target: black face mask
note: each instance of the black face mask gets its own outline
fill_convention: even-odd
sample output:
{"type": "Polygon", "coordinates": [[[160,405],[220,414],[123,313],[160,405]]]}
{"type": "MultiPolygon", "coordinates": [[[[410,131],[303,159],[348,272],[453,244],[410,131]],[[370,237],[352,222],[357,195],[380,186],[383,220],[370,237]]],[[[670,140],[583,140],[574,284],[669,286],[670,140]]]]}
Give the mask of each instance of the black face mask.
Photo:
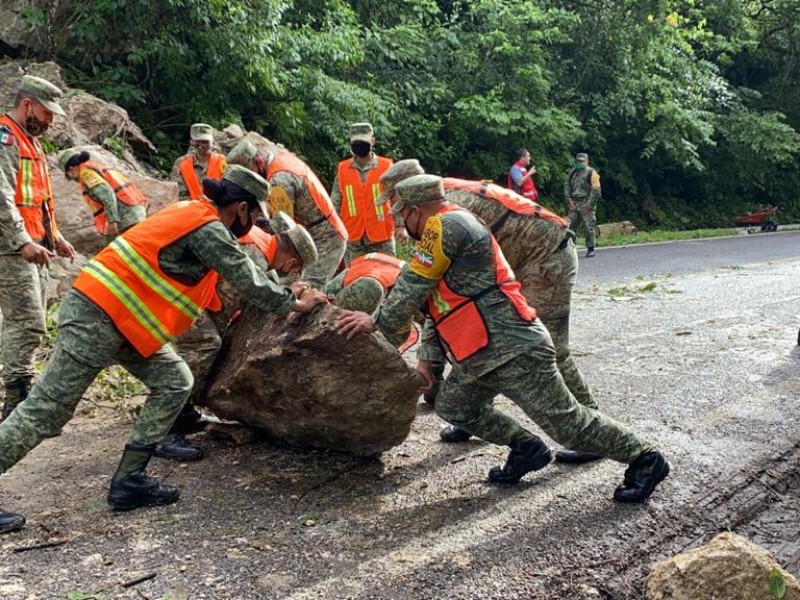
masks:
{"type": "Polygon", "coordinates": [[[25,128],[31,136],[36,137],[43,135],[49,128],[50,124],[40,120],[32,114],[26,116],[25,121],[25,128]]]}
{"type": "Polygon", "coordinates": [[[252,219],[251,219],[249,213],[248,215],[247,221],[243,224],[240,220],[238,213],[234,221],[229,227],[230,230],[237,239],[242,237],[249,233],[250,230],[253,225],[252,219]]]}
{"type": "Polygon", "coordinates": [[[362,141],[356,141],[351,143],[351,149],[354,155],[358,157],[363,158],[368,156],[372,150],[372,147],[370,143],[362,141]]]}
{"type": "MultiPolygon", "coordinates": [[[[409,237],[416,241],[420,241],[421,237],[419,234],[408,225],[408,221],[404,218],[404,226],[409,237]]],[[[416,223],[419,224],[419,221],[416,223]]]]}

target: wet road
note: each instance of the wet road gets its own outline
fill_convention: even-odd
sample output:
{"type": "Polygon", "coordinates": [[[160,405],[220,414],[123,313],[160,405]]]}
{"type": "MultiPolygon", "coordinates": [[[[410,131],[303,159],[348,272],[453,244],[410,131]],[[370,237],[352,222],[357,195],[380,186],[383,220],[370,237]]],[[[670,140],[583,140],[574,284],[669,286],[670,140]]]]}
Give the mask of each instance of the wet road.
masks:
{"type": "Polygon", "coordinates": [[[665,275],[680,275],[725,267],[735,267],[790,258],[800,257],[800,231],[787,231],[778,233],[743,235],[737,237],[715,238],[598,249],[597,258],[584,259],[585,250],[579,250],[580,266],[578,281],[578,288],[611,282],[623,282],[640,277],[651,277],[665,275]]]}

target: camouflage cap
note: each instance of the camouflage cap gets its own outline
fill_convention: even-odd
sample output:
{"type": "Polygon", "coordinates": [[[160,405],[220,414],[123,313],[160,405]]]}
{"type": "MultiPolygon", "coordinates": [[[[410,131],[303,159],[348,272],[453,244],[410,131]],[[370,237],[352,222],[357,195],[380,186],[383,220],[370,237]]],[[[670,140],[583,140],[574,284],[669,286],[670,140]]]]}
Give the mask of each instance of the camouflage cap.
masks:
{"type": "Polygon", "coordinates": [[[60,116],[65,116],[64,110],[58,103],[63,94],[62,90],[45,79],[29,75],[25,75],[22,79],[18,92],[31,95],[49,111],[60,116]]]}
{"type": "Polygon", "coordinates": [[[190,139],[194,141],[206,141],[213,142],[213,129],[210,125],[202,123],[196,123],[191,126],[190,131],[190,139]]]}
{"type": "Polygon", "coordinates": [[[428,174],[420,174],[408,178],[398,183],[395,187],[395,203],[391,211],[396,214],[409,205],[417,205],[442,200],[444,197],[444,189],[442,177],[428,174]]]}
{"type": "Polygon", "coordinates": [[[243,139],[234,146],[227,156],[227,162],[231,165],[240,165],[249,168],[251,163],[258,153],[257,149],[248,139],[243,139]]]}
{"type": "Polygon", "coordinates": [[[334,299],[334,303],[341,308],[348,310],[372,313],[380,306],[385,297],[385,290],[379,281],[371,277],[368,276],[357,279],[337,293],[334,299]]]}
{"type": "Polygon", "coordinates": [[[277,214],[271,217],[270,225],[276,233],[281,233],[286,232],[293,227],[296,226],[296,222],[286,213],[280,210],[277,214]]]}
{"type": "Polygon", "coordinates": [[[424,170],[417,159],[405,159],[397,162],[393,165],[382,175],[380,179],[383,189],[382,193],[375,199],[375,205],[381,205],[388,201],[392,198],[396,184],[410,177],[417,175],[424,174],[424,170]]]}
{"type": "Polygon", "coordinates": [[[289,227],[284,232],[291,242],[300,257],[302,261],[302,268],[306,269],[317,261],[318,257],[318,252],[313,239],[305,228],[297,223],[290,217],[284,213],[279,213],[281,221],[289,227]]]}
{"type": "Polygon", "coordinates": [[[71,148],[64,151],[59,155],[58,160],[58,166],[61,171],[66,173],[67,165],[70,159],[80,154],[80,151],[74,148],[71,148]]]}
{"type": "Polygon", "coordinates": [[[253,195],[261,209],[263,215],[267,217],[269,213],[267,205],[267,199],[271,191],[271,187],[269,183],[259,175],[240,165],[229,165],[222,179],[233,183],[253,195]]]}
{"type": "Polygon", "coordinates": [[[584,162],[588,162],[588,158],[589,158],[587,153],[586,153],[581,152],[576,154],[575,158],[577,161],[584,162]]]}
{"type": "Polygon", "coordinates": [[[349,130],[350,142],[357,141],[363,141],[371,143],[374,136],[374,131],[372,125],[369,123],[357,123],[355,124],[351,124],[349,130]]]}

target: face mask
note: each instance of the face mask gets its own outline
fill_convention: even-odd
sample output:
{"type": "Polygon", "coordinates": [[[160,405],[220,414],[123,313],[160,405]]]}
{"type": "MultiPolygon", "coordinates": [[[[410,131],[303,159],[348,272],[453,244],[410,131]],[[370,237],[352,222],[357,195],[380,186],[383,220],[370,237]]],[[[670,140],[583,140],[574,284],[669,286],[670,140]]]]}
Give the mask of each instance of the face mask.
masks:
{"type": "Polygon", "coordinates": [[[234,221],[229,227],[230,230],[237,239],[243,237],[249,232],[252,227],[253,223],[248,213],[247,221],[243,224],[240,220],[238,213],[234,221]]]}
{"type": "Polygon", "coordinates": [[[43,135],[49,128],[50,124],[40,120],[32,112],[25,117],[25,128],[31,136],[36,137],[43,135]]]}
{"type": "Polygon", "coordinates": [[[581,162],[577,162],[576,164],[575,162],[574,169],[577,170],[582,170],[586,168],[586,166],[585,164],[581,162]]]}
{"type": "MultiPolygon", "coordinates": [[[[409,237],[416,241],[420,241],[421,237],[416,231],[409,226],[407,219],[404,219],[404,226],[409,237]]],[[[416,224],[419,225],[419,219],[416,224]]]]}
{"type": "Polygon", "coordinates": [[[363,158],[368,156],[372,150],[371,144],[367,142],[361,141],[357,141],[352,143],[351,144],[351,149],[354,155],[358,157],[363,158]]]}

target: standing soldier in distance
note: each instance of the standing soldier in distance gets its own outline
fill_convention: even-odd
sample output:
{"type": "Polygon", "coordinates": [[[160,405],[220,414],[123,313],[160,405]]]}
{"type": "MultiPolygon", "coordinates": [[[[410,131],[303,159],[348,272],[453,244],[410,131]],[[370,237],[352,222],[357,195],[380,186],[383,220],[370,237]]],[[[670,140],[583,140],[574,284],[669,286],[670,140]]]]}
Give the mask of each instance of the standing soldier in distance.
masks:
{"type": "Polygon", "coordinates": [[[334,276],[346,249],[347,232],[324,187],[310,168],[292,153],[263,154],[247,139],[240,141],[227,156],[228,163],[242,165],[257,173],[269,181],[272,187],[269,200],[270,211],[273,216],[283,212],[305,228],[312,237],[320,258],[303,272],[302,279],[319,290],[334,276]]]}
{"type": "Polygon", "coordinates": [[[589,160],[587,153],[577,153],[576,161],[565,181],[564,194],[571,226],[576,232],[580,220],[583,224],[587,249],[586,258],[596,256],[595,245],[596,208],[601,196],[601,190],[600,177],[596,170],[588,166],[589,160]]]}
{"type": "Polygon", "coordinates": [[[66,178],[79,183],[85,203],[93,215],[96,231],[109,241],[146,218],[147,200],[141,190],[120,171],[92,160],[89,151],[66,150],[59,158],[59,165],[64,172],[66,178]]]}
{"type": "Polygon", "coordinates": [[[357,256],[373,252],[378,252],[391,255],[396,253],[394,236],[395,232],[394,220],[388,203],[375,204],[381,193],[380,177],[394,164],[391,159],[376,155],[374,151],[375,137],[372,125],[368,123],[358,123],[350,126],[350,143],[353,156],[340,162],[332,188],[331,199],[348,232],[348,242],[345,260],[348,265],[357,256]]]}
{"type": "Polygon", "coordinates": [[[55,252],[60,256],[74,258],[74,248],[60,233],[56,223],[54,202],[45,153],[38,139],[52,124],[54,114],[65,115],[58,101],[63,93],[55,85],[38,77],[24,76],[17,92],[13,108],[0,118],[0,310],[3,316],[2,333],[2,350],[5,390],[4,418],[28,396],[34,374],[34,354],[45,332],[46,294],[49,261],[55,252]]]}
{"type": "Polygon", "coordinates": [[[201,123],[191,125],[190,131],[190,152],[186,155],[177,159],[170,174],[170,179],[177,181],[179,190],[179,199],[200,200],[203,196],[201,181],[205,178],[217,180],[221,179],[227,167],[227,163],[224,155],[212,151],[213,139],[213,128],[209,125],[201,123]]]}
{"type": "Polygon", "coordinates": [[[430,175],[417,175],[397,184],[393,210],[403,218],[407,232],[417,240],[408,269],[404,270],[393,290],[375,314],[343,311],[337,320],[338,333],[351,338],[361,332],[397,332],[424,302],[427,315],[417,369],[430,386],[433,382],[429,361],[446,352],[454,368],[444,383],[436,403],[437,415],[489,442],[511,447],[505,466],[490,469],[489,482],[514,485],[526,474],[546,467],[553,458],[548,447],[539,437],[493,406],[493,397],[502,393],[516,404],[553,439],[570,448],[601,455],[628,464],[623,483],[615,489],[614,498],[622,502],[639,502],[648,498],[669,472],[669,465],[660,453],[621,424],[594,409],[579,404],[570,393],[556,367],[555,351],[548,333],[522,295],[518,284],[490,230],[473,214],[446,201],[441,178],[430,175]]]}

